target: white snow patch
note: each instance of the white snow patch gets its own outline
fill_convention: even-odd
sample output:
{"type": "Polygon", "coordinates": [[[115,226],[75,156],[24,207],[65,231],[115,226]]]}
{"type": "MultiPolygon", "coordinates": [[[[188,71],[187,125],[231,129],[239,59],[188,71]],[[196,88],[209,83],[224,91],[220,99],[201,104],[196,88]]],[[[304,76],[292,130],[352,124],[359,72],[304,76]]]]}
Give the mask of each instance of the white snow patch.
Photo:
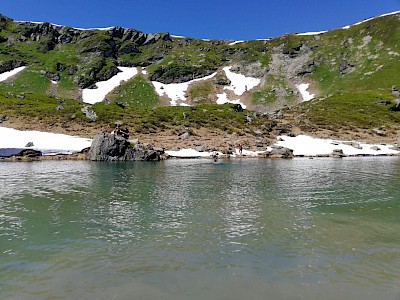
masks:
{"type": "Polygon", "coordinates": [[[349,29],[351,27],[356,26],[361,24],[372,20],[378,18],[391,15],[398,14],[400,13],[400,11],[397,11],[389,13],[376,16],[371,18],[365,19],[359,22],[349,25],[342,27],[342,29],[349,29]]]}
{"type": "Polygon", "coordinates": [[[175,38],[179,38],[184,39],[187,37],[176,35],[171,35],[171,37],[175,38]]]}
{"type": "Polygon", "coordinates": [[[308,101],[314,99],[315,95],[316,94],[311,94],[306,90],[309,88],[309,84],[308,83],[304,83],[302,84],[296,85],[296,86],[301,94],[303,99],[303,101],[308,101]]]}
{"type": "Polygon", "coordinates": [[[296,35],[301,36],[317,35],[323,34],[329,31],[324,30],[326,31],[311,32],[299,33],[296,35]]]}
{"type": "MultiPolygon", "coordinates": [[[[327,139],[321,139],[303,135],[299,135],[295,137],[281,136],[277,138],[282,140],[278,142],[274,145],[286,147],[293,150],[293,154],[296,156],[306,156],[329,155],[336,149],[341,149],[345,155],[390,155],[399,154],[400,152],[392,149],[393,145],[368,144],[353,142],[354,144],[358,144],[361,149],[345,144],[346,142],[327,139]],[[370,148],[377,146],[380,150],[374,150],[370,148]]],[[[271,148],[267,149],[271,151],[271,148]]]]}
{"type": "Polygon", "coordinates": [[[57,84],[59,82],[51,80],[52,85],[53,84],[57,84]]]}
{"type": "Polygon", "coordinates": [[[85,148],[90,147],[92,140],[90,139],[83,138],[61,134],[56,134],[47,132],[31,131],[21,131],[9,128],[0,127],[0,155],[6,153],[7,157],[18,153],[25,149],[32,149],[40,151],[45,155],[66,154],[70,154],[79,152],[85,148]],[[34,143],[32,147],[24,147],[30,142],[34,143]]]}
{"type": "Polygon", "coordinates": [[[241,74],[238,74],[230,71],[232,67],[233,66],[227,66],[229,67],[224,67],[223,69],[226,75],[231,82],[231,85],[224,88],[224,89],[231,90],[237,95],[239,96],[243,95],[243,93],[249,90],[250,90],[260,84],[261,79],[251,77],[247,77],[241,74]]]}
{"type": "Polygon", "coordinates": [[[210,79],[216,75],[216,73],[212,74],[202,78],[196,79],[187,82],[181,83],[177,83],[165,84],[155,81],[151,81],[154,86],[159,96],[163,96],[165,95],[172,100],[170,102],[172,106],[176,106],[178,101],[183,101],[187,100],[185,95],[188,88],[190,84],[199,81],[206,80],[210,79]]]}
{"type": "Polygon", "coordinates": [[[10,71],[4,72],[0,74],[0,82],[3,81],[7,80],[10,77],[15,75],[20,72],[26,68],[26,66],[21,66],[23,67],[19,67],[14,69],[10,71]]]}
{"type": "Polygon", "coordinates": [[[144,68],[142,68],[142,73],[143,75],[147,75],[147,70],[144,68]]]}
{"type": "Polygon", "coordinates": [[[247,106],[240,102],[240,99],[233,100],[229,100],[226,93],[225,92],[222,94],[217,94],[217,99],[216,103],[219,104],[231,103],[234,104],[240,104],[244,110],[247,106]]]}
{"type": "Polygon", "coordinates": [[[242,153],[240,156],[240,152],[239,149],[235,149],[235,153],[231,156],[233,157],[242,156],[250,156],[255,157],[262,153],[266,152],[264,151],[252,151],[244,149],[242,149],[242,153]]]}
{"type": "MultiPolygon", "coordinates": [[[[182,149],[178,151],[165,151],[166,154],[172,157],[188,158],[205,157],[210,157],[212,156],[214,152],[199,152],[193,149],[182,149]]],[[[222,155],[222,153],[218,153],[218,155],[222,155]]]]}
{"type": "Polygon", "coordinates": [[[134,76],[138,73],[137,68],[133,67],[134,68],[128,67],[117,67],[121,72],[106,81],[96,82],[97,89],[82,89],[82,96],[83,102],[87,103],[92,104],[103,101],[106,95],[110,92],[115,88],[120,85],[121,81],[128,80],[134,76]]]}
{"type": "Polygon", "coordinates": [[[246,42],[244,41],[235,41],[230,43],[227,45],[231,46],[241,43],[246,42]]]}

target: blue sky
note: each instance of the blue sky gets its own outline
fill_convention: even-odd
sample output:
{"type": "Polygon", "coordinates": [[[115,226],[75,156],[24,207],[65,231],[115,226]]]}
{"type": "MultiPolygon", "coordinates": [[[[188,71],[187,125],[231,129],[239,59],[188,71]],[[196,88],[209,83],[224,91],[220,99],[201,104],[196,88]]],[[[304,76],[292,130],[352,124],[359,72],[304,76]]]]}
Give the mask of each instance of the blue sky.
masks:
{"type": "Polygon", "coordinates": [[[172,34],[198,38],[244,40],[273,37],[288,33],[326,30],[344,26],[377,15],[400,10],[400,0],[261,0],[140,0],[95,0],[0,0],[0,13],[16,20],[43,21],[74,27],[80,27],[84,28],[118,26],[133,28],[148,33],[165,31],[172,34]]]}

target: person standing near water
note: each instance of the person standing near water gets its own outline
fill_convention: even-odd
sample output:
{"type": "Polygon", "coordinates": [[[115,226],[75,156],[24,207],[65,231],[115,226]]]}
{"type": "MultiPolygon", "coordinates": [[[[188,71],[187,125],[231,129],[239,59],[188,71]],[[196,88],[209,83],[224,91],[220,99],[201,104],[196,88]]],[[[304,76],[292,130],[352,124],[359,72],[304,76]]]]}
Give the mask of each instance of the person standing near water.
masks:
{"type": "Polygon", "coordinates": [[[241,143],[240,142],[238,146],[239,150],[239,154],[242,155],[243,149],[243,147],[241,143]]]}

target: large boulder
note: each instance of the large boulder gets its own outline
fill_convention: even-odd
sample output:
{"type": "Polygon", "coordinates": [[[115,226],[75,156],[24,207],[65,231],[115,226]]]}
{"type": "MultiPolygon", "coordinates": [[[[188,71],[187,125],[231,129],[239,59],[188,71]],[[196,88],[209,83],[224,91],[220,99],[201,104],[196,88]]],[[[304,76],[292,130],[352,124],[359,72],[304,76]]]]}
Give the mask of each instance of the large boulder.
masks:
{"type": "Polygon", "coordinates": [[[95,136],[93,140],[89,151],[87,155],[87,159],[94,161],[156,161],[160,160],[160,155],[164,152],[161,150],[156,150],[151,147],[151,145],[146,146],[140,143],[132,144],[127,140],[117,135],[112,134],[108,133],[100,133],[95,136]]]}
{"type": "Polygon", "coordinates": [[[293,150],[285,147],[279,146],[273,146],[271,151],[268,153],[268,157],[271,158],[292,158],[294,157],[293,152],[293,150]]]}

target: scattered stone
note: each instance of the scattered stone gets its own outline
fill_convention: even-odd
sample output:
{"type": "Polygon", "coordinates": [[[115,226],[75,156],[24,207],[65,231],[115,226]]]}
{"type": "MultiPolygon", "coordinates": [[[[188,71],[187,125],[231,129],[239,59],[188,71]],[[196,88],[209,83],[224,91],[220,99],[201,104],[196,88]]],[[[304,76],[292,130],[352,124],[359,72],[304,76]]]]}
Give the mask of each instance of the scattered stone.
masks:
{"type": "Polygon", "coordinates": [[[0,123],[7,121],[9,118],[8,116],[4,115],[0,115],[0,123]]]}
{"type": "Polygon", "coordinates": [[[376,134],[380,136],[384,136],[386,135],[385,131],[382,130],[378,128],[375,128],[371,130],[376,134]]]}
{"type": "Polygon", "coordinates": [[[24,146],[27,147],[33,147],[34,146],[33,142],[29,142],[24,146]]]}
{"type": "Polygon", "coordinates": [[[93,122],[97,120],[97,116],[93,109],[88,106],[84,106],[86,107],[81,108],[81,110],[85,115],[88,118],[92,121],[93,121],[93,122]]]}
{"type": "Polygon", "coordinates": [[[119,102],[115,102],[115,104],[123,109],[125,109],[125,105],[124,104],[119,102]]]}
{"type": "Polygon", "coordinates": [[[47,72],[45,75],[46,75],[46,77],[53,81],[57,82],[60,81],[60,74],[58,73],[47,72]]]}
{"type": "Polygon", "coordinates": [[[335,158],[339,158],[346,157],[346,156],[343,151],[342,149],[334,149],[330,156],[331,157],[335,158]]]}
{"type": "Polygon", "coordinates": [[[190,133],[186,131],[187,132],[185,132],[179,136],[182,137],[184,139],[186,139],[190,137],[190,133]]]}
{"type": "Polygon", "coordinates": [[[371,147],[370,148],[370,149],[375,151],[379,151],[381,149],[377,146],[373,146],[371,147]]]}

